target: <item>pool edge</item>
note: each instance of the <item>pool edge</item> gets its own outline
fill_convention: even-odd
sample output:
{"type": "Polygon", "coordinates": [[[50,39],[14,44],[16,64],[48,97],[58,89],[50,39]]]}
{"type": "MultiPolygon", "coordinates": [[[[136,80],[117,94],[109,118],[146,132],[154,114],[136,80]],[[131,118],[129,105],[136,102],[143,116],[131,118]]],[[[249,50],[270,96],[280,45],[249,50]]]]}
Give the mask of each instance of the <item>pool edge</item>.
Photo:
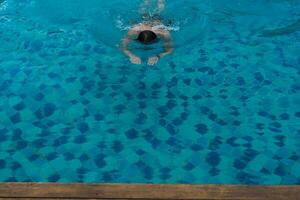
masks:
{"type": "Polygon", "coordinates": [[[245,185],[180,185],[176,184],[172,185],[156,184],[77,184],[41,183],[0,183],[0,199],[44,199],[124,199],[177,199],[222,200],[247,200],[253,200],[257,199],[262,200],[295,200],[300,199],[300,186],[296,185],[280,185],[276,186],[260,185],[251,186],[245,185]]]}

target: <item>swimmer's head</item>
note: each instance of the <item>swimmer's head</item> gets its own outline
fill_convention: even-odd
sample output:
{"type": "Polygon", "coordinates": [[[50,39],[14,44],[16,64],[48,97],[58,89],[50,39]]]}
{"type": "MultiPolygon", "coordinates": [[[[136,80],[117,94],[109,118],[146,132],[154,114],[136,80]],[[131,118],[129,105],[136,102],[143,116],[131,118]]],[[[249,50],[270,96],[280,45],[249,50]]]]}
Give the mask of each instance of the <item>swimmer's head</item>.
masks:
{"type": "Polygon", "coordinates": [[[140,43],[144,44],[148,45],[146,44],[151,44],[156,42],[157,40],[157,36],[154,32],[149,30],[145,30],[145,31],[140,32],[137,39],[140,43]]]}

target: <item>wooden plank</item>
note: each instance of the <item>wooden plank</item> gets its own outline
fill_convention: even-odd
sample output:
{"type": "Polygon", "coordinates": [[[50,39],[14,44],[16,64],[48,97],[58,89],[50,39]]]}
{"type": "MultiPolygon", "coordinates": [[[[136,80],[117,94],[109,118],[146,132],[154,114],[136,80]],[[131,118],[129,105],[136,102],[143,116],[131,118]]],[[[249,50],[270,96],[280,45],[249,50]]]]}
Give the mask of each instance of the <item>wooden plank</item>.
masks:
{"type": "MultiPolygon", "coordinates": [[[[65,200],[74,200],[74,198],[73,199],[67,198],[0,198],[0,200],[36,200],[34,199],[39,200],[62,200],[60,199],[65,200]]],[[[100,200],[98,199],[83,199],[86,200],[100,200]]],[[[112,200],[110,199],[100,199],[103,200],[112,200]]],[[[81,200],[77,198],[75,200],[78,199],[76,200],[81,200]]],[[[117,200],[119,199],[115,199],[113,200],[117,200]]]]}
{"type": "MultiPolygon", "coordinates": [[[[0,200],[80,200],[83,198],[71,198],[73,199],[67,198],[48,198],[44,197],[46,198],[0,198],[0,200]]],[[[111,199],[88,199],[90,198],[86,199],[85,198],[82,200],[113,200],[111,199]]],[[[112,199],[115,200],[133,200],[131,199],[112,199]]],[[[144,199],[133,199],[136,200],[146,200],[144,199]]],[[[156,199],[146,199],[149,200],[158,200],[156,199]]],[[[209,200],[208,198],[207,200],[209,200]]]]}
{"type": "MultiPolygon", "coordinates": [[[[75,200],[73,199],[78,200],[113,200],[111,199],[107,199],[99,198],[101,199],[97,198],[98,199],[92,198],[94,199],[88,198],[46,198],[48,197],[42,198],[44,197],[40,198],[27,198],[16,197],[12,198],[0,198],[0,200],[75,200]]],[[[131,199],[125,199],[121,198],[123,199],[112,199],[115,200],[133,200],[131,199]]],[[[136,200],[146,200],[144,199],[133,199],[136,200]]],[[[149,200],[158,200],[156,199],[146,199],[149,200]]]]}
{"type": "Polygon", "coordinates": [[[76,198],[81,199],[157,199],[184,199],[215,200],[296,200],[300,199],[300,186],[254,186],[232,185],[159,185],[116,184],[60,184],[38,183],[0,183],[0,198],[52,198],[56,199],[63,198],[68,198],[72,199],[76,198]]]}

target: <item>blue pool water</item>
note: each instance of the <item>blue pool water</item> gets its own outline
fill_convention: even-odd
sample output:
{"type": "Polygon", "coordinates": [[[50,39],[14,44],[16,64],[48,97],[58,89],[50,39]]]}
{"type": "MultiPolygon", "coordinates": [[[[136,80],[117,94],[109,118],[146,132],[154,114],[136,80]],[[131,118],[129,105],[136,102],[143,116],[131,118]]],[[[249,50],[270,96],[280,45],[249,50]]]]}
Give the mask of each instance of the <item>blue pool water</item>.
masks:
{"type": "MultiPolygon", "coordinates": [[[[165,10],[162,15],[173,37],[175,49],[174,53],[164,58],[154,67],[132,65],[117,47],[132,22],[139,22],[140,17],[137,11],[141,0],[125,1],[71,0],[0,0],[0,181],[75,182],[143,183],[240,184],[300,184],[300,8],[300,1],[296,0],[191,0],[167,0],[165,10]]],[[[142,49],[136,49],[140,55],[146,54],[142,49]]]]}

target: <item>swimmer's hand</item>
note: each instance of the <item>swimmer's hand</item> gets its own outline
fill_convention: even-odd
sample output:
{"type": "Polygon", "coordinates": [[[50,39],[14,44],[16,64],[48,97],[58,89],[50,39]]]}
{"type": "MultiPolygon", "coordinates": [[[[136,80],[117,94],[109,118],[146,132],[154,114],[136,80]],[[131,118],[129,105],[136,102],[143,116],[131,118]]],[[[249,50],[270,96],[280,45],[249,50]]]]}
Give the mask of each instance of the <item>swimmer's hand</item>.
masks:
{"type": "Polygon", "coordinates": [[[148,65],[152,65],[152,66],[158,63],[159,59],[159,57],[157,56],[152,56],[154,57],[150,57],[148,60],[148,65]]]}
{"type": "Polygon", "coordinates": [[[141,65],[141,59],[138,57],[133,55],[129,57],[131,58],[130,59],[131,63],[139,65],[140,63],[141,65]]]}

